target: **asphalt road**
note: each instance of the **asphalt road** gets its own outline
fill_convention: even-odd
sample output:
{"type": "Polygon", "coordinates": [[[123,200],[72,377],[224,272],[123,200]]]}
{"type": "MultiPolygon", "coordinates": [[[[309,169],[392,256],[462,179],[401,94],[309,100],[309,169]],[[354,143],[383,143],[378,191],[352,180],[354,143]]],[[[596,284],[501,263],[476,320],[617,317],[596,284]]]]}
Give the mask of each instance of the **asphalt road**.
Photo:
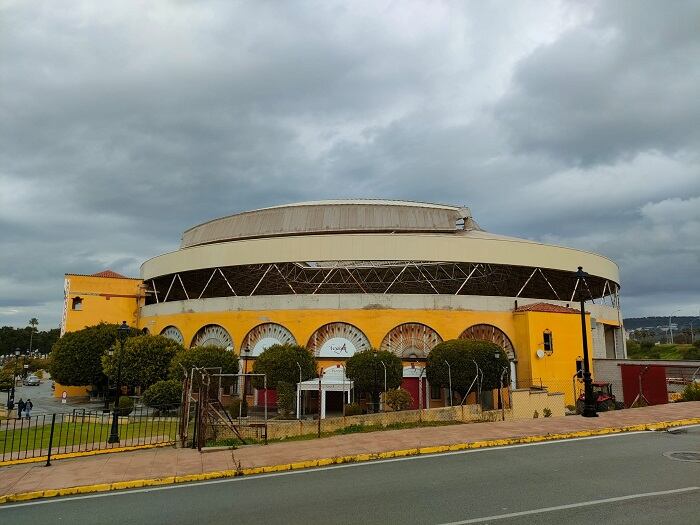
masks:
{"type": "MultiPolygon", "coordinates": [[[[42,379],[41,384],[37,386],[18,386],[15,390],[15,403],[21,398],[26,401],[30,397],[34,406],[32,414],[35,415],[70,412],[74,409],[101,410],[103,404],[99,402],[90,402],[84,399],[67,399],[65,405],[60,398],[54,397],[51,387],[52,379],[42,379]]],[[[2,393],[1,400],[4,407],[6,403],[6,393],[2,393]]]]}
{"type": "Polygon", "coordinates": [[[0,522],[16,525],[41,523],[49,516],[53,523],[116,523],[143,524],[254,523],[260,524],[399,523],[531,523],[546,524],[579,523],[644,524],[700,522],[700,462],[682,462],[663,456],[667,451],[700,451],[700,426],[682,433],[650,432],[420,457],[200,483],[33,502],[0,506],[0,522]]]}

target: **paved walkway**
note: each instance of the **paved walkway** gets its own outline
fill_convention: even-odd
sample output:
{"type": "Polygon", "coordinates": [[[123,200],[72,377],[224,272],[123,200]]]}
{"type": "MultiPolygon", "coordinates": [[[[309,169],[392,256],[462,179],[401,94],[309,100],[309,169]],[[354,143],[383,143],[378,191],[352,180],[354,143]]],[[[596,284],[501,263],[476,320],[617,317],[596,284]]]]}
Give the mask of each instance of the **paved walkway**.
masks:
{"type": "Polygon", "coordinates": [[[585,418],[578,416],[470,424],[345,435],[320,439],[244,447],[240,449],[202,453],[189,449],[162,448],[55,461],[51,467],[45,467],[43,463],[0,467],[0,495],[93,484],[193,474],[229,469],[264,466],[357,454],[386,452],[396,450],[498,439],[515,438],[654,423],[700,417],[700,402],[687,402],[603,413],[597,418],[585,418]]]}

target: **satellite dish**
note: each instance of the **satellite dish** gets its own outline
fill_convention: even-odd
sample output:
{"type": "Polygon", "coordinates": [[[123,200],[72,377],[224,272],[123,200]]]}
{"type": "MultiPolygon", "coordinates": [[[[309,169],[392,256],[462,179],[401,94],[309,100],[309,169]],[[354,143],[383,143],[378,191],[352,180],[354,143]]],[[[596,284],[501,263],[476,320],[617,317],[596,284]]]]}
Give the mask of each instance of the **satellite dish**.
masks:
{"type": "Polygon", "coordinates": [[[545,356],[545,353],[543,349],[537,349],[536,354],[537,357],[541,359],[545,356]]]}

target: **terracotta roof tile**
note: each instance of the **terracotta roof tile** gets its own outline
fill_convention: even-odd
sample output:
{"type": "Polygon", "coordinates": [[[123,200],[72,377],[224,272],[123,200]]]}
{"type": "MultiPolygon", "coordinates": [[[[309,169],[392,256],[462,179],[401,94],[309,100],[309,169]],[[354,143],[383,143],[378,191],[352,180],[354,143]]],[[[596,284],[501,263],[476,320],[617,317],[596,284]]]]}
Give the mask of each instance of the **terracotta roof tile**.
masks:
{"type": "Polygon", "coordinates": [[[111,270],[112,269],[106,269],[106,270],[89,275],[92,276],[97,277],[112,278],[129,279],[129,277],[127,277],[111,270]]]}
{"type": "Polygon", "coordinates": [[[576,314],[580,314],[580,311],[572,308],[557,305],[549,303],[539,302],[517,307],[514,311],[517,312],[525,312],[529,311],[538,312],[555,313],[576,314]]]}

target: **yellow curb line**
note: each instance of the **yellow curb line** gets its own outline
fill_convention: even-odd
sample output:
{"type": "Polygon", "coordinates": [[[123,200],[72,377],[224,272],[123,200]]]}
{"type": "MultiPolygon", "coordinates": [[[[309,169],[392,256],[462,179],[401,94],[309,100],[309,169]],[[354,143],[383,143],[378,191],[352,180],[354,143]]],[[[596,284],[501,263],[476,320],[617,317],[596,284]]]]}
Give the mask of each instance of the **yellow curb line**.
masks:
{"type": "Polygon", "coordinates": [[[381,459],[388,459],[412,456],[511,445],[522,444],[628,432],[661,430],[681,426],[700,424],[700,418],[689,418],[681,420],[579,431],[564,433],[478,441],[448,445],[432,446],[375,453],[367,453],[329,458],[324,458],[277,465],[255,467],[236,470],[225,470],[175,476],[70,487],[11,494],[0,496],[0,503],[27,501],[42,498],[157,486],[215,479],[236,477],[296,470],[339,464],[363,462],[381,459]]]}
{"type": "MultiPolygon", "coordinates": [[[[73,452],[56,454],[51,456],[51,460],[67,459],[114,453],[156,448],[168,446],[172,446],[174,442],[165,443],[138,445],[88,451],[73,452]]],[[[29,458],[25,458],[13,460],[0,461],[0,467],[32,463],[43,462],[47,460],[47,455],[29,458]]]]}

